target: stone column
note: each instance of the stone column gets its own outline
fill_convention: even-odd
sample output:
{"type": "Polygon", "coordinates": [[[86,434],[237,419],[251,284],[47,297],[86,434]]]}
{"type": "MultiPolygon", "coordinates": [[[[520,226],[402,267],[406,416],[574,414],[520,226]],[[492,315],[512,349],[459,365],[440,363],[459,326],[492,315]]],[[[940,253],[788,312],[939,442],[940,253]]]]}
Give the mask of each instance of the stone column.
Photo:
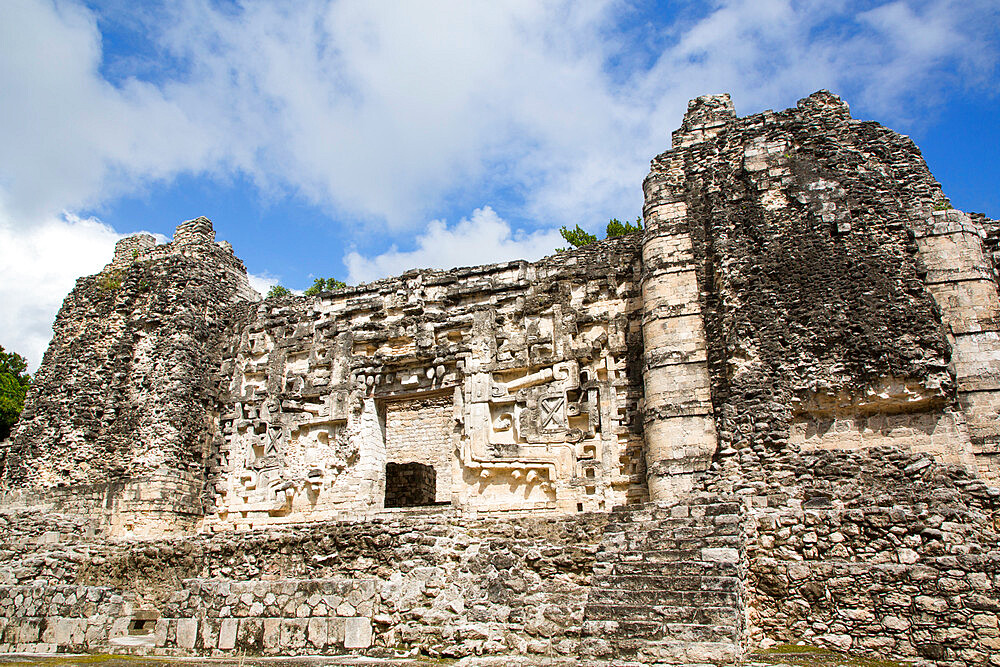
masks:
{"type": "Polygon", "coordinates": [[[947,328],[952,347],[952,365],[956,376],[958,399],[966,418],[974,463],[968,452],[955,452],[956,460],[948,461],[977,467],[980,474],[993,484],[1000,482],[1000,351],[1000,300],[992,266],[982,244],[982,228],[961,211],[950,209],[919,218],[914,225],[920,258],[927,269],[925,283],[941,310],[942,321],[947,328]]]}
{"type": "Polygon", "coordinates": [[[642,285],[644,361],[643,365],[644,401],[643,412],[647,482],[651,501],[670,501],[691,490],[695,473],[708,469],[717,446],[712,404],[706,340],[692,239],[688,231],[687,205],[684,199],[684,158],[680,148],[713,137],[735,115],[727,95],[703,97],[692,101],[681,128],[673,136],[674,150],[657,158],[644,184],[645,201],[644,208],[645,232],[642,251],[643,267],[642,285]]]}

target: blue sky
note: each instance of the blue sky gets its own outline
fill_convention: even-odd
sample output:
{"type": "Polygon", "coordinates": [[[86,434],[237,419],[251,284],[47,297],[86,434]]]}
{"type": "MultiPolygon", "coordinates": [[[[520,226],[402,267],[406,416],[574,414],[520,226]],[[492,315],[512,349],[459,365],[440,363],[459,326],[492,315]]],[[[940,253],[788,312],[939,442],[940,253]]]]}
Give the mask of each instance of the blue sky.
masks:
{"type": "Polygon", "coordinates": [[[880,2],[759,0],[664,3],[616,0],[457,2],[299,0],[294,2],[6,0],[0,8],[0,319],[0,344],[39,362],[57,308],[76,277],[100,270],[120,235],[146,230],[169,238],[178,222],[204,214],[214,221],[218,237],[231,242],[261,291],[276,282],[300,290],[322,275],[358,283],[418,267],[445,267],[542,256],[559,244],[558,226],[577,224],[596,232],[612,217],[634,219],[641,207],[641,183],[651,157],[665,150],[690,97],[730,91],[740,115],[789,106],[820,87],[842,95],[857,118],[873,119],[913,137],[956,207],[1000,217],[1000,123],[997,119],[1000,11],[995,0],[880,2]]]}

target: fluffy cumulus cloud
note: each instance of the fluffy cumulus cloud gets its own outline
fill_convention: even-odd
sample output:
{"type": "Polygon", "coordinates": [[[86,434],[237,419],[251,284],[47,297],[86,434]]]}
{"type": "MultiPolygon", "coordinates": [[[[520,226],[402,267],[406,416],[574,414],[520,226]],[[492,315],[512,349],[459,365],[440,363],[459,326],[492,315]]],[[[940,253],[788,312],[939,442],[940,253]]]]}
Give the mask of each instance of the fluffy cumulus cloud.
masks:
{"type": "Polygon", "coordinates": [[[94,14],[74,3],[37,0],[12,0],[5,2],[0,27],[0,88],[5,102],[0,105],[0,191],[8,212],[21,227],[42,222],[54,213],[101,203],[151,180],[162,179],[204,163],[214,147],[211,132],[194,109],[184,107],[165,90],[130,77],[115,87],[98,73],[102,58],[101,37],[94,14]]]}
{"type": "Polygon", "coordinates": [[[394,246],[386,252],[368,258],[355,251],[347,254],[344,262],[349,271],[348,282],[352,284],[367,282],[383,277],[401,273],[412,268],[446,268],[521,259],[533,260],[552,253],[557,245],[566,245],[557,231],[541,230],[533,233],[513,232],[510,225],[487,206],[476,210],[469,218],[464,218],[450,228],[444,220],[432,221],[423,232],[417,236],[414,250],[400,251],[394,246]]]}
{"type": "MultiPolygon", "coordinates": [[[[248,178],[264,192],[290,193],[318,206],[357,234],[379,233],[406,250],[347,255],[352,280],[371,278],[412,265],[464,264],[539,254],[551,246],[557,225],[633,215],[642,198],[637,186],[652,154],[663,149],[689,98],[708,92],[731,91],[740,113],[787,106],[816,88],[829,87],[887,122],[915,118],[956,90],[996,93],[1000,21],[994,0],[904,0],[876,3],[847,0],[728,0],[672,5],[677,13],[665,20],[646,2],[615,0],[518,0],[476,3],[345,0],[305,0],[298,2],[187,0],[159,3],[94,2],[91,10],[79,0],[6,0],[0,27],[0,199],[4,204],[4,258],[16,257],[13,248],[37,248],[37,262],[63,271],[47,280],[58,297],[76,276],[105,261],[106,251],[86,264],[63,263],[61,252],[110,244],[115,233],[96,222],[60,216],[59,212],[89,210],[182,174],[248,178]],[[456,208],[477,211],[454,226],[428,221],[456,208]],[[516,230],[495,215],[489,205],[522,222],[516,230]],[[44,233],[65,240],[41,245],[44,233]],[[116,42],[101,31],[128,33],[116,42]]],[[[41,295],[31,303],[12,300],[6,283],[0,322],[28,322],[22,349],[37,349],[58,298],[41,295]]],[[[262,274],[255,284],[265,290],[273,280],[262,274]]]]}
{"type": "Polygon", "coordinates": [[[0,179],[12,211],[43,213],[92,204],[183,172],[245,173],[262,188],[296,192],[334,213],[410,230],[447,201],[469,201],[502,187],[523,193],[523,213],[562,223],[580,219],[582,212],[638,201],[636,186],[651,152],[662,149],[688,98],[705,92],[732,91],[741,111],[788,104],[821,85],[836,89],[892,120],[918,111],[958,77],[996,88],[998,16],[992,0],[869,3],[816,0],[726,0],[644,30],[618,31],[637,10],[618,0],[495,3],[324,1],[281,3],[247,0],[236,5],[205,0],[185,0],[142,12],[129,4],[109,3],[97,14],[70,0],[9,0],[0,27],[0,89],[17,104],[0,104],[0,179]],[[145,59],[118,58],[109,82],[98,19],[105,14],[109,23],[128,21],[150,45],[145,59]]]}
{"type": "Polygon", "coordinates": [[[55,314],[78,276],[96,273],[112,258],[114,245],[121,235],[94,218],[82,219],[71,214],[47,217],[26,230],[11,225],[0,210],[0,303],[4,312],[0,322],[0,344],[25,356],[31,369],[36,368],[51,337],[51,327],[55,314]]]}

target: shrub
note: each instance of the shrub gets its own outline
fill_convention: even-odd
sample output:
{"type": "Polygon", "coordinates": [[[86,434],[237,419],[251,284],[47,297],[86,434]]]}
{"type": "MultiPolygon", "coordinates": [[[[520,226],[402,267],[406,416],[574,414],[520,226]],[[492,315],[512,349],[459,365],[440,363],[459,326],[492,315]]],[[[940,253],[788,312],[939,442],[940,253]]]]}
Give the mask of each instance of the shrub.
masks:
{"type": "Polygon", "coordinates": [[[18,354],[13,352],[7,353],[0,345],[0,440],[7,439],[23,408],[25,396],[30,382],[30,376],[25,372],[27,367],[26,359],[18,354]]]}
{"type": "Polygon", "coordinates": [[[304,293],[307,296],[315,296],[325,291],[332,291],[344,288],[348,286],[342,281],[332,278],[316,278],[313,285],[305,290],[304,293]]]}
{"type": "Polygon", "coordinates": [[[291,295],[291,291],[287,288],[281,285],[273,285],[269,290],[266,296],[267,299],[278,298],[285,297],[291,295]]]}
{"type": "MultiPolygon", "coordinates": [[[[585,231],[577,224],[573,230],[564,226],[559,229],[560,234],[572,247],[579,248],[593,243],[598,240],[596,236],[585,231]]],[[[635,223],[622,222],[616,218],[612,218],[606,226],[606,238],[613,238],[643,230],[641,217],[637,217],[635,223]]],[[[569,248],[556,248],[556,252],[564,252],[569,248]]]]}

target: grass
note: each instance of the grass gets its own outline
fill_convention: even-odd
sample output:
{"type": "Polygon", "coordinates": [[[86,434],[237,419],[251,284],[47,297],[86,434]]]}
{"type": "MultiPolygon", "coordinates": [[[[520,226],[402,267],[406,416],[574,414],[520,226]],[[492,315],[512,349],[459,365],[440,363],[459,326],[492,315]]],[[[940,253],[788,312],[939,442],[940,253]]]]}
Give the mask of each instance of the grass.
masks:
{"type": "Polygon", "coordinates": [[[756,651],[747,657],[749,662],[769,664],[786,664],[807,667],[903,667],[900,662],[873,658],[834,651],[811,645],[803,644],[781,644],[770,648],[756,651]]]}

